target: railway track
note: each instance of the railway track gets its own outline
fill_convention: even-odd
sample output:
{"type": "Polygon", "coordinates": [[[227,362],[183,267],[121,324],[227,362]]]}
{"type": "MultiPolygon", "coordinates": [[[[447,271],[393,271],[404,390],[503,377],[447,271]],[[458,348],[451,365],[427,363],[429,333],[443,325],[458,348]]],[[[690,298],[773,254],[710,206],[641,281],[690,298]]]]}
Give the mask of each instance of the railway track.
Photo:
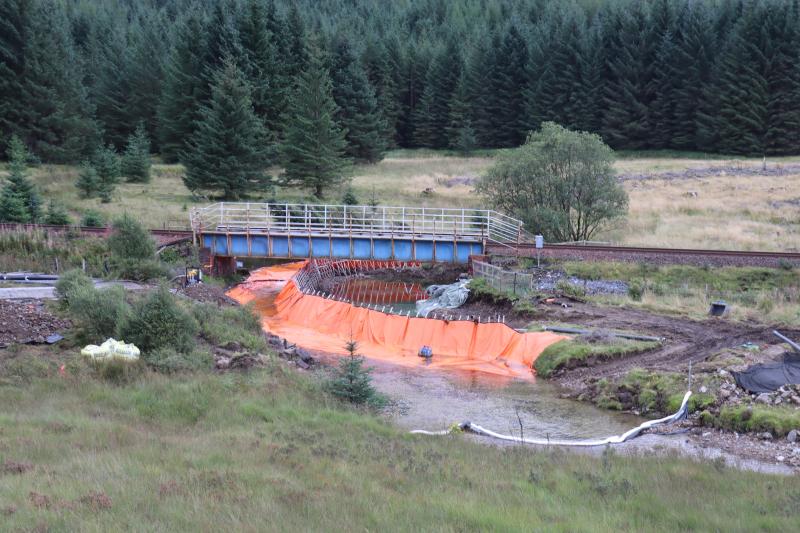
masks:
{"type": "MultiPolygon", "coordinates": [[[[551,244],[541,249],[539,255],[543,258],[589,261],[611,261],[640,262],[654,264],[683,264],[699,266],[753,266],[782,267],[789,266],[800,267],[800,252],[787,252],[698,249],[640,247],[594,245],[551,244]]],[[[1,223],[0,231],[37,230],[56,232],[76,231],[85,235],[108,236],[110,228],[104,228],[26,224],[17,224],[1,223]]],[[[533,243],[523,243],[512,246],[488,243],[486,248],[488,254],[511,256],[536,257],[538,252],[533,243]]],[[[160,247],[192,239],[192,230],[177,228],[175,229],[150,229],[160,247]]]]}
{"type": "MultiPolygon", "coordinates": [[[[661,264],[687,264],[701,266],[757,266],[780,267],[787,265],[800,266],[800,252],[783,252],[669,248],[558,244],[559,245],[546,245],[539,253],[542,258],[567,259],[590,261],[610,261],[643,262],[661,264]]],[[[527,257],[537,257],[537,250],[533,243],[524,243],[511,246],[488,245],[487,253],[499,255],[519,255],[527,257]]]]}

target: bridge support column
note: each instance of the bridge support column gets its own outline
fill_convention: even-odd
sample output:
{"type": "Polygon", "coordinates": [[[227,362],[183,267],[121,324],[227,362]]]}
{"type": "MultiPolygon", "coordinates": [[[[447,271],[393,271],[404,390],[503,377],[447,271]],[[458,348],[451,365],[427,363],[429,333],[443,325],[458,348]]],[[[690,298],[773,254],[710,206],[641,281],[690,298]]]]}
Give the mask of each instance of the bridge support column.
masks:
{"type": "Polygon", "coordinates": [[[212,263],[212,271],[215,276],[222,276],[233,275],[236,271],[236,262],[234,257],[230,256],[214,256],[212,263]]]}

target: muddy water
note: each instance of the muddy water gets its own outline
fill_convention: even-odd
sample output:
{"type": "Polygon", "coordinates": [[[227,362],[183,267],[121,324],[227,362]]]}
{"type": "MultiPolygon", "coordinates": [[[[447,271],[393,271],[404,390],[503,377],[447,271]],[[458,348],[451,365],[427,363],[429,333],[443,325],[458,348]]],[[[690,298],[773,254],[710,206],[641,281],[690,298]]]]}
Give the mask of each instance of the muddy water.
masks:
{"type": "Polygon", "coordinates": [[[586,403],[560,398],[561,389],[542,380],[532,381],[502,378],[478,372],[472,373],[449,372],[403,367],[379,361],[367,360],[372,369],[373,384],[393,401],[387,415],[403,428],[437,430],[444,429],[455,423],[470,421],[499,432],[520,435],[520,419],[524,436],[560,439],[575,439],[616,435],[642,423],[644,419],[633,415],[598,409],[586,403]]]}

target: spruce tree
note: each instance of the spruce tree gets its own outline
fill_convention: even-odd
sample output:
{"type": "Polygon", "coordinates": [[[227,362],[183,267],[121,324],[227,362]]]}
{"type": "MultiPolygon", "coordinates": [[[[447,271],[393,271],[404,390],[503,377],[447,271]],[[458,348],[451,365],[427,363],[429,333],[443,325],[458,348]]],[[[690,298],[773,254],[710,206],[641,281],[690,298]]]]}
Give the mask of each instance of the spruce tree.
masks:
{"type": "Polygon", "coordinates": [[[200,116],[196,131],[190,139],[187,147],[179,156],[186,169],[184,183],[193,194],[202,191],[220,192],[224,198],[234,200],[253,191],[263,190],[270,180],[265,171],[271,149],[267,142],[267,135],[262,122],[256,115],[253,109],[251,90],[242,73],[232,58],[226,58],[220,70],[215,74],[209,103],[201,107],[200,116]]]}
{"type": "Polygon", "coordinates": [[[33,4],[32,0],[5,0],[0,3],[0,138],[4,139],[9,137],[13,134],[24,134],[25,116],[26,110],[20,103],[24,101],[25,89],[25,61],[26,39],[30,29],[33,4]]]}
{"type": "Polygon", "coordinates": [[[513,24],[506,31],[502,38],[501,44],[496,56],[494,80],[492,86],[496,96],[496,106],[493,114],[495,118],[497,130],[495,137],[497,145],[504,147],[512,147],[519,146],[525,138],[527,127],[525,111],[525,100],[523,90],[527,80],[525,70],[528,59],[528,53],[527,46],[518,29],[513,24]]]}
{"type": "Polygon", "coordinates": [[[108,144],[107,146],[98,148],[94,153],[92,159],[92,165],[97,175],[97,193],[103,203],[109,203],[120,178],[120,161],[116,150],[112,144],[108,144]]]}
{"type": "Polygon", "coordinates": [[[321,51],[314,46],[311,52],[305,69],[298,78],[286,113],[281,152],[285,172],[281,180],[287,185],[304,187],[312,189],[316,197],[321,199],[325,190],[342,182],[345,178],[345,171],[349,163],[344,154],[346,146],[345,133],[337,123],[335,119],[338,109],[332,95],[331,81],[327,70],[324,65],[321,51]]]}
{"type": "Polygon", "coordinates": [[[450,102],[459,80],[461,67],[460,62],[455,58],[459,57],[455,41],[450,41],[446,47],[442,47],[435,55],[428,69],[425,79],[425,86],[419,106],[416,110],[414,140],[417,145],[432,148],[445,148],[449,145],[447,130],[449,123],[450,102]]]}
{"type": "Polygon", "coordinates": [[[83,198],[91,198],[95,196],[99,189],[99,178],[97,172],[89,161],[83,161],[75,186],[76,185],[83,198]]]}
{"type": "Polygon", "coordinates": [[[362,56],[362,60],[367,77],[375,90],[378,110],[382,117],[381,124],[383,128],[382,136],[387,147],[391,148],[397,146],[398,141],[397,130],[397,125],[400,113],[400,93],[399,88],[400,82],[400,47],[396,39],[385,36],[385,42],[374,38],[368,41],[362,56]]]}
{"type": "Polygon", "coordinates": [[[199,119],[200,107],[205,98],[206,84],[202,76],[203,68],[204,33],[202,21],[199,15],[192,13],[178,26],[174,47],[165,70],[164,89],[158,109],[158,129],[162,156],[168,162],[176,162],[179,154],[185,147],[195,128],[196,123],[199,119]]]}
{"type": "Polygon", "coordinates": [[[120,162],[120,166],[121,174],[126,177],[128,182],[146,183],[150,181],[150,170],[151,166],[150,153],[150,142],[143,122],[140,122],[135,131],[128,138],[126,147],[120,162]]]}
{"type": "Polygon", "coordinates": [[[468,153],[476,147],[477,141],[475,131],[472,125],[471,110],[467,88],[467,78],[463,70],[459,81],[450,103],[449,116],[449,121],[447,129],[448,141],[449,147],[459,151],[464,154],[468,153]]]}
{"type": "Polygon", "coordinates": [[[346,131],[347,146],[344,151],[346,155],[356,161],[372,163],[381,160],[386,149],[385,134],[385,125],[379,112],[374,90],[351,48],[349,40],[342,35],[335,40],[332,58],[332,93],[338,108],[336,120],[346,131]]]}
{"type": "Polygon", "coordinates": [[[41,214],[41,198],[35,187],[28,179],[26,175],[26,169],[29,156],[28,152],[21,140],[15,135],[9,143],[7,155],[9,160],[8,168],[9,174],[7,181],[0,193],[0,221],[26,223],[39,221],[41,214]]]}

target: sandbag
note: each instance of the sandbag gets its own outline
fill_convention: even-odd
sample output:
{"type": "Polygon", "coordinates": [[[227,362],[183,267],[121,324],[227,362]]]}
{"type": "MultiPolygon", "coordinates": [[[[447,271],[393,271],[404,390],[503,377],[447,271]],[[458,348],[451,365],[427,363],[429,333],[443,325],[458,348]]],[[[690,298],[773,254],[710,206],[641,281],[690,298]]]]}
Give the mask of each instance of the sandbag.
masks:
{"type": "Polygon", "coordinates": [[[138,360],[140,356],[140,350],[134,344],[109,338],[99,346],[93,345],[87,345],[81,350],[81,354],[95,360],[99,360],[113,358],[118,358],[130,360],[138,360]]]}
{"type": "Polygon", "coordinates": [[[459,307],[465,303],[468,297],[469,293],[468,285],[470,280],[463,280],[452,284],[444,285],[431,285],[425,290],[431,296],[425,300],[421,300],[416,303],[416,311],[419,316],[426,317],[431,312],[437,309],[454,309],[459,307]]]}

